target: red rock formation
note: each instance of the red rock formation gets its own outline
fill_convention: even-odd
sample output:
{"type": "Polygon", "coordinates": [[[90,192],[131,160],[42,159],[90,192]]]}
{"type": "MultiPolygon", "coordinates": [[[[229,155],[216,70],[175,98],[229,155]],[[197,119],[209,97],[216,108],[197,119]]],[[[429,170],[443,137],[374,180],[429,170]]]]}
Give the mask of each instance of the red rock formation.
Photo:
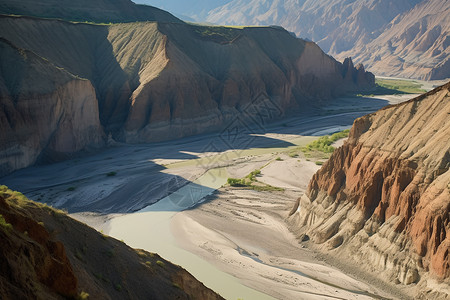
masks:
{"type": "Polygon", "coordinates": [[[334,152],[330,158],[313,177],[309,185],[307,195],[302,197],[299,207],[293,217],[312,238],[315,242],[340,253],[347,252],[363,261],[367,265],[405,284],[413,283],[430,276],[448,282],[450,275],[450,259],[449,255],[450,237],[450,113],[450,83],[402,104],[387,107],[375,113],[357,119],[352,127],[348,141],[334,152]]]}

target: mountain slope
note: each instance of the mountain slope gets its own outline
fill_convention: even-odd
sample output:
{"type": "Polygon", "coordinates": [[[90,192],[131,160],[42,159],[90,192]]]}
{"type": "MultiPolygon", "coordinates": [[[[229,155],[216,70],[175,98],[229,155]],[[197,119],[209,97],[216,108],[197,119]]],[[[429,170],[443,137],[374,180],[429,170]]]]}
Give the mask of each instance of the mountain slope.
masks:
{"type": "Polygon", "coordinates": [[[355,260],[369,270],[377,273],[389,281],[407,284],[419,283],[416,293],[424,294],[429,291],[443,293],[438,297],[449,297],[450,271],[450,238],[448,234],[450,226],[450,83],[402,104],[391,106],[356,120],[351,130],[348,141],[334,152],[327,163],[313,176],[306,195],[299,199],[299,207],[290,219],[299,233],[307,233],[319,247],[339,256],[355,260]]]}
{"type": "Polygon", "coordinates": [[[156,21],[173,22],[182,22],[169,13],[158,8],[142,5],[137,5],[129,0],[76,0],[78,1],[62,0],[30,1],[0,0],[0,14],[10,14],[32,16],[46,18],[53,18],[77,21],[103,22],[107,23],[112,22],[156,21]]]}
{"type": "MultiPolygon", "coordinates": [[[[358,63],[362,63],[379,75],[397,76],[424,79],[444,79],[450,77],[450,69],[448,65],[449,49],[448,45],[450,1],[432,0],[397,1],[385,0],[332,1],[294,0],[233,0],[226,4],[212,9],[205,18],[197,17],[197,21],[205,21],[217,24],[240,25],[280,25],[290,31],[295,32],[297,36],[315,41],[324,51],[340,60],[350,56],[358,63]]],[[[171,0],[167,6],[178,1],[171,0]]],[[[195,18],[195,14],[188,15],[195,18]]]]}
{"type": "Polygon", "coordinates": [[[11,191],[4,186],[0,186],[0,239],[2,246],[0,252],[0,296],[4,299],[65,299],[69,298],[92,299],[223,299],[218,295],[208,289],[185,270],[166,261],[157,255],[140,250],[135,250],[112,238],[104,236],[93,229],[68,217],[64,212],[28,200],[20,193],[11,191]]]}
{"type": "MultiPolygon", "coordinates": [[[[373,88],[375,78],[361,66],[354,67],[350,59],[341,64],[321,51],[316,44],[294,38],[285,30],[278,28],[236,28],[197,26],[180,23],[147,22],[106,25],[79,24],[57,20],[2,16],[0,20],[0,37],[15,47],[17,52],[28,51],[51,66],[95,89],[95,96],[91,95],[92,108],[89,113],[95,113],[97,104],[99,119],[107,135],[111,134],[115,140],[134,143],[167,140],[202,133],[220,130],[239,115],[249,123],[254,122],[255,114],[249,107],[262,104],[276,111],[264,123],[289,113],[310,109],[315,105],[320,105],[320,100],[336,96],[351,91],[373,88]]],[[[27,82],[37,96],[44,85],[38,80],[46,80],[45,69],[40,77],[30,77],[27,72],[18,73],[11,67],[14,61],[5,67],[9,73],[4,76],[5,81],[11,72],[27,82]]],[[[20,100],[28,91],[19,87],[14,93],[5,87],[3,94],[6,100],[14,96],[20,100]]],[[[24,140],[25,131],[14,131],[15,118],[4,118],[4,126],[13,128],[14,135],[24,140]]],[[[3,168],[3,174],[33,162],[29,160],[22,165],[12,164],[3,168]]],[[[15,158],[4,148],[3,156],[5,164],[15,158]]],[[[15,106],[16,115],[29,115],[30,111],[22,111],[20,106],[15,106]]],[[[35,134],[32,122],[28,122],[28,129],[31,134],[35,134]]],[[[53,91],[56,87],[48,84],[46,93],[53,91]]],[[[78,104],[78,96],[83,95],[77,92],[72,96],[78,104]]],[[[49,79],[59,73],[47,71],[49,79]]],[[[100,139],[102,133],[97,131],[93,138],[100,139]]],[[[48,145],[44,140],[39,139],[39,145],[48,145]]],[[[84,122],[81,116],[77,122],[84,122]]]]}

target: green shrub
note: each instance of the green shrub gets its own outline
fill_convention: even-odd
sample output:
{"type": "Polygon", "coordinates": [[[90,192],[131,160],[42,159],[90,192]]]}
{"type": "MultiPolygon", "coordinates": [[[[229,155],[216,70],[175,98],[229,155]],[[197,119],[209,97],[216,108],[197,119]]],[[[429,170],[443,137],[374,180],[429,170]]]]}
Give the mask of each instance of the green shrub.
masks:
{"type": "Polygon", "coordinates": [[[165,263],[163,261],[159,260],[158,261],[157,259],[156,264],[161,267],[165,267],[165,263]]]}
{"type": "Polygon", "coordinates": [[[232,178],[228,178],[227,181],[227,183],[231,186],[236,187],[240,187],[245,186],[245,181],[241,180],[243,179],[232,178]]]}
{"type": "Polygon", "coordinates": [[[77,300],[85,300],[89,299],[89,294],[83,291],[82,290],[78,296],[77,295],[77,300]]]}
{"type": "Polygon", "coordinates": [[[116,290],[120,292],[121,290],[122,292],[122,286],[119,284],[115,284],[114,287],[116,290]]]}
{"type": "Polygon", "coordinates": [[[111,171],[113,172],[108,172],[106,175],[109,177],[116,176],[117,174],[117,172],[111,171]]]}
{"type": "Polygon", "coordinates": [[[282,161],[281,157],[278,157],[274,160],[278,161],[282,161]]]}
{"type": "Polygon", "coordinates": [[[6,222],[5,218],[2,216],[4,215],[0,215],[0,226],[5,229],[8,230],[8,231],[13,229],[13,228],[12,224],[6,222]]]}

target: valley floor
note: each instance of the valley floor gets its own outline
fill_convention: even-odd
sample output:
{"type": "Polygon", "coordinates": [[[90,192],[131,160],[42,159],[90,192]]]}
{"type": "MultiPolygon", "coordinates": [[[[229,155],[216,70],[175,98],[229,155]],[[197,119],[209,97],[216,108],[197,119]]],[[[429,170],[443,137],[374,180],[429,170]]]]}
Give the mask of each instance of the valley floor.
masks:
{"type": "Polygon", "coordinates": [[[130,246],[158,253],[165,258],[185,268],[206,285],[228,299],[352,299],[397,298],[399,294],[394,288],[379,288],[355,276],[351,277],[340,271],[304,243],[298,241],[288,229],[285,220],[298,197],[304,192],[311,177],[320,166],[297,150],[312,141],[317,136],[349,128],[355,118],[388,104],[411,99],[412,95],[386,97],[382,99],[350,98],[314,117],[295,118],[265,127],[265,133],[252,133],[252,129],[236,134],[230,129],[216,135],[210,135],[151,145],[115,145],[102,153],[49,166],[40,166],[22,170],[2,179],[2,183],[21,191],[34,200],[50,199],[49,204],[68,209],[72,216],[113,237],[124,240],[130,246]],[[258,184],[279,187],[285,190],[259,191],[226,186],[227,177],[242,178],[257,169],[262,171],[257,178],[258,184]]]}

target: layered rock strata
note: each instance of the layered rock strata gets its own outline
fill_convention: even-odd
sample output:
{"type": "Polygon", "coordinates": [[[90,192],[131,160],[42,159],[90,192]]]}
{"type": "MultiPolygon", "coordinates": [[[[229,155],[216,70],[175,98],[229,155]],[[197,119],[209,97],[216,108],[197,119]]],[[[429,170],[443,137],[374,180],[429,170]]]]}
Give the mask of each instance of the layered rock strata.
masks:
{"type": "Polygon", "coordinates": [[[387,107],[377,112],[357,119],[352,127],[348,141],[334,152],[330,158],[314,176],[310,182],[307,193],[299,199],[299,206],[289,219],[301,233],[306,233],[322,249],[354,259],[367,269],[378,273],[386,280],[407,284],[419,283],[424,292],[430,289],[434,279],[441,282],[448,293],[450,270],[450,169],[450,82],[428,93],[401,104],[387,107]]]}

